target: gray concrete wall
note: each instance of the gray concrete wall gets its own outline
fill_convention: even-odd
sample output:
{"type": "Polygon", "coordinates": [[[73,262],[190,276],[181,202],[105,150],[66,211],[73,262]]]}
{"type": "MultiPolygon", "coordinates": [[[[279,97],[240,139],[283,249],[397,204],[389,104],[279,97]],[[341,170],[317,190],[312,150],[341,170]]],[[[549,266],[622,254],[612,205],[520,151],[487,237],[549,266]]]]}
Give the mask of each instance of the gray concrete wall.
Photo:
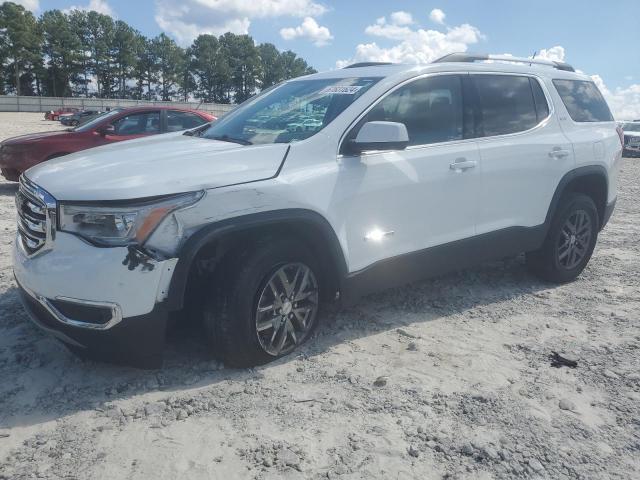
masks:
{"type": "Polygon", "coordinates": [[[216,116],[220,116],[233,109],[236,105],[214,104],[191,102],[166,102],[137,100],[64,97],[11,96],[9,95],[0,95],[0,112],[44,112],[52,110],[56,110],[62,107],[75,107],[81,109],[89,109],[104,110],[108,107],[115,107],[119,106],[126,107],[140,105],[162,105],[198,109],[206,111],[216,116]]]}

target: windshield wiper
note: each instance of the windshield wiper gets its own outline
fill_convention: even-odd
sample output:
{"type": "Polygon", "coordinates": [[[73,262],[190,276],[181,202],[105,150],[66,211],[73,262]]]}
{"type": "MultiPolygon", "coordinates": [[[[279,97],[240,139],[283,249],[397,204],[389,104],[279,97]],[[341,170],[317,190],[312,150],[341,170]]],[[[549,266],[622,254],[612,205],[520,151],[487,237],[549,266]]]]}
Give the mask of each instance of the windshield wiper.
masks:
{"type": "Polygon", "coordinates": [[[252,142],[249,141],[245,139],[232,137],[226,134],[223,134],[225,135],[206,137],[215,140],[235,143],[243,145],[252,145],[252,142]]]}

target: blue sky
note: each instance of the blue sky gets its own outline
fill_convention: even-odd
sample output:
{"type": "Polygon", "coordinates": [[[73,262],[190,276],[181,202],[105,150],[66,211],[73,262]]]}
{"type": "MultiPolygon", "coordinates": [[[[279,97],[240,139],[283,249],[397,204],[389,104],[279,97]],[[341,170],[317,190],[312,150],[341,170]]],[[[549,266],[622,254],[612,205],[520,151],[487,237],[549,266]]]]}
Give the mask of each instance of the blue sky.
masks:
{"type": "Polygon", "coordinates": [[[19,0],[37,13],[47,9],[76,7],[102,10],[124,20],[148,36],[153,36],[163,31],[185,45],[198,33],[221,33],[228,30],[251,34],[257,42],[271,42],[281,49],[293,49],[318,70],[327,70],[352,60],[428,61],[453,49],[487,53],[509,53],[520,56],[527,56],[538,50],[550,58],[561,58],[588,74],[597,75],[596,81],[621,116],[640,116],[640,26],[638,22],[639,0],[457,0],[422,1],[418,0],[383,1],[379,0],[76,0],[19,0]]]}

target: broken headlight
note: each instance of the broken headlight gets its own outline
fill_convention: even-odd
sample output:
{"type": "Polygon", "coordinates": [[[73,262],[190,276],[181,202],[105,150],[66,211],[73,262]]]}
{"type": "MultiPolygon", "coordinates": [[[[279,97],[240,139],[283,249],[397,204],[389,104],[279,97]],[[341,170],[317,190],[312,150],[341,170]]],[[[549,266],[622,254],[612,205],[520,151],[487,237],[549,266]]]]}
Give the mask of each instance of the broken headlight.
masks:
{"type": "Polygon", "coordinates": [[[204,192],[192,192],[128,204],[117,202],[109,204],[99,204],[86,203],[82,204],[60,203],[58,226],[59,230],[77,235],[98,246],[123,246],[133,244],[142,245],[159,224],[171,213],[179,209],[192,205],[202,198],[204,192]]]}

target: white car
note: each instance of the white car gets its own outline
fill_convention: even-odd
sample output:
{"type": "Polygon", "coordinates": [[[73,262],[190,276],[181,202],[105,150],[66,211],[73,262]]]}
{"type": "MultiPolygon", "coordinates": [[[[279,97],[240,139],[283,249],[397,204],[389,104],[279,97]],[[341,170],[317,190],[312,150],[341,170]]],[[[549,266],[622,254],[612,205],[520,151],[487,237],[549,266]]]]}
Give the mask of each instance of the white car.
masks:
{"type": "Polygon", "coordinates": [[[636,121],[632,122],[624,122],[621,124],[624,134],[624,149],[623,154],[626,156],[636,156],[640,155],[640,121],[636,121]]]}
{"type": "Polygon", "coordinates": [[[537,60],[453,54],[426,66],[362,64],[292,80],[261,94],[206,128],[120,143],[73,154],[34,167],[23,174],[16,200],[20,220],[13,254],[15,276],[26,308],[36,323],[82,354],[150,367],[159,366],[168,315],[200,314],[214,353],[233,367],[260,364],[290,353],[310,337],[319,320],[320,304],[337,300],[349,304],[364,294],[493,259],[526,252],[526,263],[535,274],[550,282],[568,282],[580,274],[590,260],[598,234],[614,211],[622,147],[621,133],[595,83],[566,64],[537,60]],[[287,133],[280,125],[296,111],[324,112],[321,129],[287,133]],[[268,115],[275,127],[252,128],[254,119],[268,115]]]}

